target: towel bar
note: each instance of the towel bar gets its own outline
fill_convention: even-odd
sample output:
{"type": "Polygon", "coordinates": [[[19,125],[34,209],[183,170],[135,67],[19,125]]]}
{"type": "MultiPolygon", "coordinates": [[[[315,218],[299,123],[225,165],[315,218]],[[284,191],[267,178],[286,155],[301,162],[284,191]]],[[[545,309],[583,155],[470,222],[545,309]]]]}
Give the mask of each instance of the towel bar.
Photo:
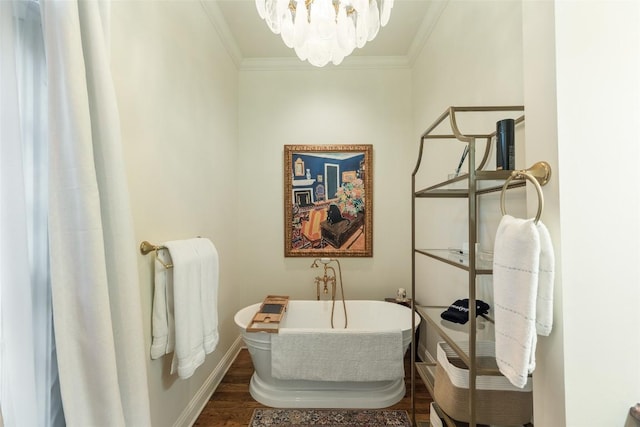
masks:
{"type": "Polygon", "coordinates": [[[161,250],[162,249],[166,249],[166,247],[164,246],[160,246],[154,245],[147,241],[143,241],[140,245],[140,252],[144,255],[146,255],[153,251],[161,250]]]}
{"type": "Polygon", "coordinates": [[[147,241],[143,241],[140,245],[140,251],[143,255],[147,255],[151,252],[156,252],[156,258],[165,268],[169,269],[173,268],[173,264],[167,264],[161,260],[158,256],[158,251],[160,250],[167,249],[166,246],[158,245],[154,245],[147,241]]]}

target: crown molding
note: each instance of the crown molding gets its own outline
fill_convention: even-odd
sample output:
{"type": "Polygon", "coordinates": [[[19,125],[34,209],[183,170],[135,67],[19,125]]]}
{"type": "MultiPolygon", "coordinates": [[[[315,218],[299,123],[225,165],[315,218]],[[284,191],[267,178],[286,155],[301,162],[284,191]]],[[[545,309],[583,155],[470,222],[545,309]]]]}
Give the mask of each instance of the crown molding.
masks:
{"type": "Polygon", "coordinates": [[[410,68],[411,66],[412,68],[431,35],[450,0],[434,0],[429,3],[429,8],[417,33],[408,51],[407,57],[410,68]]]}
{"type": "Polygon", "coordinates": [[[212,26],[218,34],[222,44],[237,68],[239,69],[243,60],[243,56],[239,48],[216,1],[199,0],[212,26]]]}
{"type": "Polygon", "coordinates": [[[341,64],[337,66],[330,63],[324,67],[316,67],[295,57],[267,58],[244,58],[241,62],[240,71],[305,71],[338,70],[391,69],[409,69],[410,65],[407,56],[386,56],[382,57],[366,56],[352,56],[345,58],[341,64]]]}

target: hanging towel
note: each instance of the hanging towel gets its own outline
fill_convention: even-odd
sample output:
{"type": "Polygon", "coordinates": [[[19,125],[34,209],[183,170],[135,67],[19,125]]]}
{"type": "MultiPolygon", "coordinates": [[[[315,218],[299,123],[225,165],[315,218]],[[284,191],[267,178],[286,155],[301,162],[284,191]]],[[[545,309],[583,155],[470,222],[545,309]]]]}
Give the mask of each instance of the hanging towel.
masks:
{"type": "Polygon", "coordinates": [[[299,380],[334,381],[378,381],[399,379],[404,377],[404,368],[401,330],[391,331],[320,330],[316,329],[303,329],[281,328],[278,334],[271,334],[272,376],[278,379],[299,380]]]}
{"type": "Polygon", "coordinates": [[[535,324],[540,255],[540,235],[533,219],[517,219],[509,215],[504,215],[498,227],[495,240],[493,270],[494,304],[496,344],[496,360],[500,371],[514,385],[521,388],[526,384],[528,374],[535,370],[535,350],[537,339],[535,324]]]}
{"type": "Polygon", "coordinates": [[[173,268],[167,269],[157,260],[153,312],[153,338],[151,356],[155,358],[174,351],[170,373],[176,372],[180,378],[188,378],[204,361],[205,356],[216,348],[219,338],[218,332],[217,299],[219,270],[217,250],[210,240],[205,238],[165,242],[173,268]]]}
{"type": "Polygon", "coordinates": [[[167,354],[171,353],[174,349],[175,326],[174,322],[173,303],[173,274],[161,263],[163,262],[168,265],[172,262],[170,256],[162,251],[157,254],[155,262],[154,275],[154,288],[152,318],[152,335],[151,358],[157,359],[167,354]]]}
{"type": "Polygon", "coordinates": [[[198,238],[193,240],[197,241],[195,247],[201,261],[200,265],[202,270],[201,304],[203,327],[203,336],[205,355],[213,352],[217,346],[219,340],[218,327],[218,297],[219,275],[219,262],[217,250],[211,241],[207,239],[198,238]]]}
{"type": "Polygon", "coordinates": [[[540,253],[538,283],[538,289],[536,309],[536,328],[538,335],[548,336],[552,330],[553,320],[553,308],[554,276],[555,257],[551,239],[549,232],[545,225],[539,220],[537,227],[540,239],[540,253]]]}

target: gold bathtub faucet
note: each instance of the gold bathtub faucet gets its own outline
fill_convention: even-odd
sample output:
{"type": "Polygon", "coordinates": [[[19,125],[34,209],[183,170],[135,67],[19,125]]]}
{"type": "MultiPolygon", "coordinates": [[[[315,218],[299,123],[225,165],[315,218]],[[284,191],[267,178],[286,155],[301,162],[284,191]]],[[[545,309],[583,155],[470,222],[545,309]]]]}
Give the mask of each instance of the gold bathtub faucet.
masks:
{"type": "Polygon", "coordinates": [[[320,300],[320,285],[323,284],[323,293],[328,295],[328,284],[331,284],[331,298],[332,302],[331,319],[331,327],[334,328],[334,323],[333,319],[334,315],[335,302],[337,287],[337,276],[339,279],[345,318],[344,328],[347,329],[347,315],[341,271],[341,266],[339,260],[334,258],[318,258],[313,261],[311,268],[319,268],[318,262],[322,263],[324,268],[323,276],[315,276],[314,283],[316,284],[317,296],[317,300],[320,300]],[[329,265],[329,264],[333,262],[337,263],[338,269],[338,276],[334,267],[329,265]]]}
{"type": "Polygon", "coordinates": [[[336,283],[335,270],[331,267],[327,267],[325,264],[324,269],[324,274],[322,277],[316,276],[315,280],[317,291],[317,300],[320,300],[320,284],[323,283],[323,292],[325,295],[328,294],[328,283],[331,283],[332,289],[332,297],[336,296],[335,295],[336,283]],[[329,269],[333,270],[333,276],[328,275],[326,271],[329,269]]]}

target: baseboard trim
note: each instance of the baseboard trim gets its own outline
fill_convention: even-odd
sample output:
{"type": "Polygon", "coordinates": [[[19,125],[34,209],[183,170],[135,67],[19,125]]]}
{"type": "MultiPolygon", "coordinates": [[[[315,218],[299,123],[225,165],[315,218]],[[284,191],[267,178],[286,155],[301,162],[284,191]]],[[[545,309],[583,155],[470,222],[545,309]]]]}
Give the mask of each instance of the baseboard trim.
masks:
{"type": "Polygon", "coordinates": [[[240,335],[234,342],[216,367],[211,373],[200,389],[193,397],[180,416],[174,424],[174,427],[189,427],[194,425],[197,419],[212,395],[219,385],[243,346],[243,341],[240,335]]]}

